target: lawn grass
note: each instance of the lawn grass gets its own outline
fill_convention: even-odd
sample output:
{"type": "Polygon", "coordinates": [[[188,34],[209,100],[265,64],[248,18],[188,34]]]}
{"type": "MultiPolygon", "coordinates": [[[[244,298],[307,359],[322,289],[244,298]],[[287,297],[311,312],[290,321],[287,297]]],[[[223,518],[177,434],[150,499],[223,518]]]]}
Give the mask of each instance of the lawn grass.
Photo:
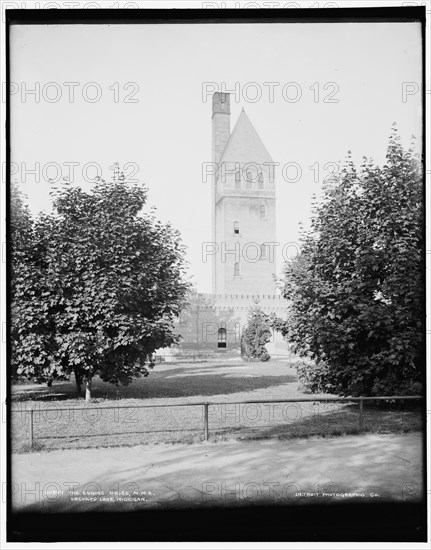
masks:
{"type": "MultiPolygon", "coordinates": [[[[272,438],[285,439],[358,433],[358,404],[324,403],[314,402],[306,403],[234,404],[239,401],[289,399],[309,397],[328,397],[323,395],[307,395],[299,389],[295,366],[285,361],[271,361],[267,363],[246,363],[238,361],[230,364],[174,364],[157,366],[148,378],[137,379],[130,386],[117,388],[96,378],[93,383],[93,399],[88,407],[83,399],[77,398],[73,382],[55,383],[49,388],[32,384],[21,384],[13,387],[12,422],[12,450],[16,452],[37,451],[64,448],[80,448],[110,446],[122,446],[155,443],[195,443],[203,441],[203,406],[182,406],[139,409],[138,405],[160,405],[203,402],[211,403],[208,410],[210,441],[243,440],[256,440],[272,438]],[[29,449],[29,408],[34,409],[34,447],[29,449]],[[69,409],[60,412],[60,406],[69,409]],[[111,405],[111,410],[101,409],[111,405]],[[216,402],[228,402],[222,406],[216,402]]],[[[422,429],[420,410],[411,407],[407,410],[385,408],[368,402],[364,408],[364,430],[381,433],[416,431],[422,429]]]]}

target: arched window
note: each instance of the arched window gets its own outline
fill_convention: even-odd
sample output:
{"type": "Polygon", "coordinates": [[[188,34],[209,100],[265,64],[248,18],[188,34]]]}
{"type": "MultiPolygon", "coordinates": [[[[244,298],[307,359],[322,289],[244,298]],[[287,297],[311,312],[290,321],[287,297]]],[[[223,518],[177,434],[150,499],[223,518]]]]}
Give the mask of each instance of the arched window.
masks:
{"type": "Polygon", "coordinates": [[[227,346],[227,336],[226,329],[222,327],[218,329],[218,348],[226,348],[227,346]]]}
{"type": "Polygon", "coordinates": [[[260,170],[258,177],[258,189],[263,189],[264,187],[263,175],[261,171],[260,170]]]}
{"type": "Polygon", "coordinates": [[[261,204],[259,208],[259,214],[260,218],[265,218],[266,216],[266,208],[264,204],[261,204]]]}
{"type": "Polygon", "coordinates": [[[260,248],[261,254],[260,259],[267,259],[267,245],[265,244],[261,244],[260,248]]]}
{"type": "Polygon", "coordinates": [[[240,222],[236,221],[234,223],[234,234],[239,234],[240,230],[239,232],[239,223],[240,222]]]}
{"type": "Polygon", "coordinates": [[[235,262],[234,267],[234,276],[239,276],[240,274],[240,266],[239,262],[235,262]]]}

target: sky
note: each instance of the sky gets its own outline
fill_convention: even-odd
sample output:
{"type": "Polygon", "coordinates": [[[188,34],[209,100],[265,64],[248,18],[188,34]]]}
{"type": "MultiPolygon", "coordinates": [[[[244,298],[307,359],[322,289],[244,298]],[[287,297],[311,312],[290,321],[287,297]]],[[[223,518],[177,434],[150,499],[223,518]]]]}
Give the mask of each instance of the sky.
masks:
{"type": "MultiPolygon", "coordinates": [[[[156,206],[159,218],[179,229],[186,245],[190,271],[200,292],[211,292],[211,264],[202,260],[202,243],[211,241],[211,188],[202,171],[211,160],[211,95],[213,91],[231,91],[231,129],[244,108],[277,166],[277,240],[281,245],[298,242],[299,223],[309,220],[311,196],[320,192],[323,180],[351,150],[356,163],[366,155],[383,165],[392,122],[396,122],[405,146],[415,134],[420,152],[422,124],[421,81],[421,33],[419,23],[290,23],[286,24],[126,25],[15,25],[11,31],[11,145],[12,179],[21,186],[34,213],[51,208],[49,179],[61,182],[64,176],[89,189],[99,169],[103,178],[110,179],[115,161],[128,178],[135,178],[148,187],[148,206],[156,206]]],[[[277,259],[278,272],[283,267],[281,254],[277,259]]]]}

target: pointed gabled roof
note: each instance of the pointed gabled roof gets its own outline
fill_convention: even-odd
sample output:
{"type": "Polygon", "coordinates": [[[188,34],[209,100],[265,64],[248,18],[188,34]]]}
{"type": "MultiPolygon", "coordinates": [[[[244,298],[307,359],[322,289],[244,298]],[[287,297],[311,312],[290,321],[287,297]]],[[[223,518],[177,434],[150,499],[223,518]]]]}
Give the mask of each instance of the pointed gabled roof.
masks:
{"type": "Polygon", "coordinates": [[[235,126],[229,138],[220,160],[220,164],[224,162],[239,162],[240,164],[253,163],[262,164],[266,162],[273,162],[271,157],[243,108],[235,126]]]}

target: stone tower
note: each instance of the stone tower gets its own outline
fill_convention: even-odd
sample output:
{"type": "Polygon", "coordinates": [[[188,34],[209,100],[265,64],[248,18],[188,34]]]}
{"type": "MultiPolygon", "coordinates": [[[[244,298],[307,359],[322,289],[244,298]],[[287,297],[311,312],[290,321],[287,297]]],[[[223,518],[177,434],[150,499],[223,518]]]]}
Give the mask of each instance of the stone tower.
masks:
{"type": "MultiPolygon", "coordinates": [[[[197,293],[180,314],[177,330],[184,340],[177,346],[159,352],[165,359],[192,354],[212,357],[216,354],[240,355],[241,333],[248,321],[249,309],[257,304],[266,315],[274,314],[280,318],[286,318],[286,301],[276,290],[274,275],[276,271],[275,260],[276,241],[275,226],[275,199],[274,163],[247,115],[242,111],[232,132],[230,132],[230,97],[228,93],[214,93],[212,100],[212,161],[217,169],[212,179],[212,240],[211,244],[213,263],[213,286],[211,294],[197,293]]],[[[290,351],[281,334],[273,330],[270,342],[265,346],[270,354],[289,355],[290,351]]]]}
{"type": "Polygon", "coordinates": [[[217,246],[217,252],[213,258],[213,293],[238,295],[245,294],[269,295],[275,293],[274,275],[276,271],[275,264],[276,237],[275,232],[275,186],[273,161],[244,110],[243,109],[231,134],[230,132],[230,97],[228,93],[217,92],[213,95],[212,110],[212,157],[217,169],[213,182],[213,240],[217,246]]]}

